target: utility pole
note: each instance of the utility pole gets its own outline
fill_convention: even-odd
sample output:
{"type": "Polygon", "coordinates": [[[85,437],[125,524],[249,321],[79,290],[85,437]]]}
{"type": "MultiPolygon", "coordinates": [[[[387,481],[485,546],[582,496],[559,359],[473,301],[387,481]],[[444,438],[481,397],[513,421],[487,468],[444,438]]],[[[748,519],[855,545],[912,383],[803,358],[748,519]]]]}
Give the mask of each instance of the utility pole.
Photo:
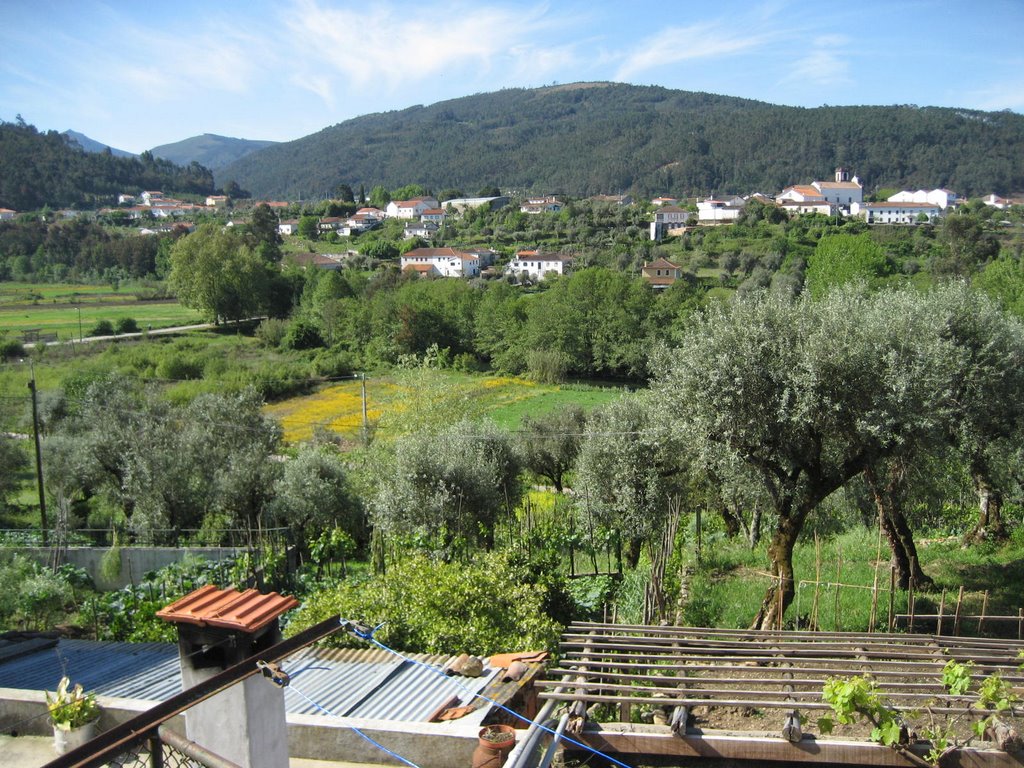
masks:
{"type": "Polygon", "coordinates": [[[366,445],[368,441],[368,429],[367,406],[367,398],[365,373],[360,373],[361,383],[362,420],[363,445],[366,445]]]}
{"type": "Polygon", "coordinates": [[[28,386],[31,392],[33,425],[36,461],[36,469],[41,520],[41,540],[44,547],[48,545],[48,529],[44,490],[44,486],[39,428],[36,384],[34,376],[34,365],[30,359],[30,369],[31,377],[28,386]]]}

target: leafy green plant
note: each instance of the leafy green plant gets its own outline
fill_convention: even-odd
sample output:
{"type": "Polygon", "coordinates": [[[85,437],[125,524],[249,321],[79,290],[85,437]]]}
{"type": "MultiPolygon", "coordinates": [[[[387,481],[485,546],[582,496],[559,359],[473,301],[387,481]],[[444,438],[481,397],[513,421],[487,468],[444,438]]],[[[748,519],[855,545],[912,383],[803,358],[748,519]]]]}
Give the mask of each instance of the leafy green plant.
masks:
{"type": "Polygon", "coordinates": [[[51,722],[56,727],[63,730],[71,730],[87,724],[98,718],[100,714],[100,708],[93,694],[84,692],[83,687],[80,683],[71,688],[69,678],[65,675],[60,681],[55,694],[51,697],[50,693],[46,692],[47,706],[51,722]]]}
{"type": "Polygon", "coordinates": [[[974,665],[971,661],[964,664],[957,663],[954,659],[950,659],[943,669],[942,678],[942,683],[945,689],[952,695],[960,696],[969,690],[971,683],[971,671],[974,665]]]}
{"type": "MultiPolygon", "coordinates": [[[[835,717],[835,722],[842,724],[852,724],[866,719],[873,727],[870,736],[872,740],[885,745],[895,747],[906,743],[908,739],[905,727],[898,711],[887,706],[876,682],[866,675],[847,678],[829,678],[826,682],[823,691],[823,699],[832,707],[835,717]]],[[[830,717],[822,717],[817,723],[823,734],[831,733],[835,724],[830,717]]]]}

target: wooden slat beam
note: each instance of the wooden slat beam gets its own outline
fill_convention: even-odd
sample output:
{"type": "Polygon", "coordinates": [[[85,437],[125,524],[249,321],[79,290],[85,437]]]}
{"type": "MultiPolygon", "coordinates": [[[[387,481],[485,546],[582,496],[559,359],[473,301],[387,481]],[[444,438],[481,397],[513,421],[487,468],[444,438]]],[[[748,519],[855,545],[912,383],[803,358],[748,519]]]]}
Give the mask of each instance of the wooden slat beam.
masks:
{"type": "MultiPolygon", "coordinates": [[[[706,731],[675,735],[667,728],[640,724],[605,724],[587,728],[577,740],[603,752],[622,755],[651,755],[696,758],[715,758],[761,762],[786,762],[812,764],[840,764],[904,768],[912,764],[908,759],[892,748],[868,742],[820,739],[805,735],[799,742],[791,743],[779,737],[767,737],[745,734],[706,731]]],[[[952,768],[1020,768],[1021,756],[998,751],[966,748],[944,757],[943,765],[952,768]]],[[[926,746],[915,747],[915,754],[923,755],[927,750],[926,746]]]]}

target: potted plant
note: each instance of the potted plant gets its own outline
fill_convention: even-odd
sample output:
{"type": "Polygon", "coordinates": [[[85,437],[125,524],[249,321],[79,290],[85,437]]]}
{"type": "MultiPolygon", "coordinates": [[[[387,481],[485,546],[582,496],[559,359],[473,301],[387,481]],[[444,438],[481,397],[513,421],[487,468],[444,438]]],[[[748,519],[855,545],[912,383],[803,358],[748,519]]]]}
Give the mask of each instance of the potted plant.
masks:
{"type": "Polygon", "coordinates": [[[63,676],[55,694],[46,693],[46,700],[54,735],[54,745],[58,754],[62,754],[90,740],[95,735],[97,722],[100,715],[100,708],[93,693],[85,693],[81,684],[76,684],[72,689],[69,677],[63,676]]]}
{"type": "Polygon", "coordinates": [[[478,745],[473,754],[472,768],[499,768],[505,761],[515,744],[516,740],[516,733],[512,726],[501,724],[493,724],[482,727],[478,734],[478,745]]]}

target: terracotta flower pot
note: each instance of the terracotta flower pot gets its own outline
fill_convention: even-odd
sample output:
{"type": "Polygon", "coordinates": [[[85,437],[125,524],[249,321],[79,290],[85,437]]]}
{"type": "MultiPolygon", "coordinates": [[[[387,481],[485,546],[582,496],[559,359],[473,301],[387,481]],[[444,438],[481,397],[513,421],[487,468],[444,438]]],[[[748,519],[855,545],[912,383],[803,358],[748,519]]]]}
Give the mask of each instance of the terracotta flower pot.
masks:
{"type": "Polygon", "coordinates": [[[510,725],[491,725],[482,727],[478,735],[478,745],[473,754],[472,768],[498,768],[503,765],[516,742],[515,730],[510,725]]]}

